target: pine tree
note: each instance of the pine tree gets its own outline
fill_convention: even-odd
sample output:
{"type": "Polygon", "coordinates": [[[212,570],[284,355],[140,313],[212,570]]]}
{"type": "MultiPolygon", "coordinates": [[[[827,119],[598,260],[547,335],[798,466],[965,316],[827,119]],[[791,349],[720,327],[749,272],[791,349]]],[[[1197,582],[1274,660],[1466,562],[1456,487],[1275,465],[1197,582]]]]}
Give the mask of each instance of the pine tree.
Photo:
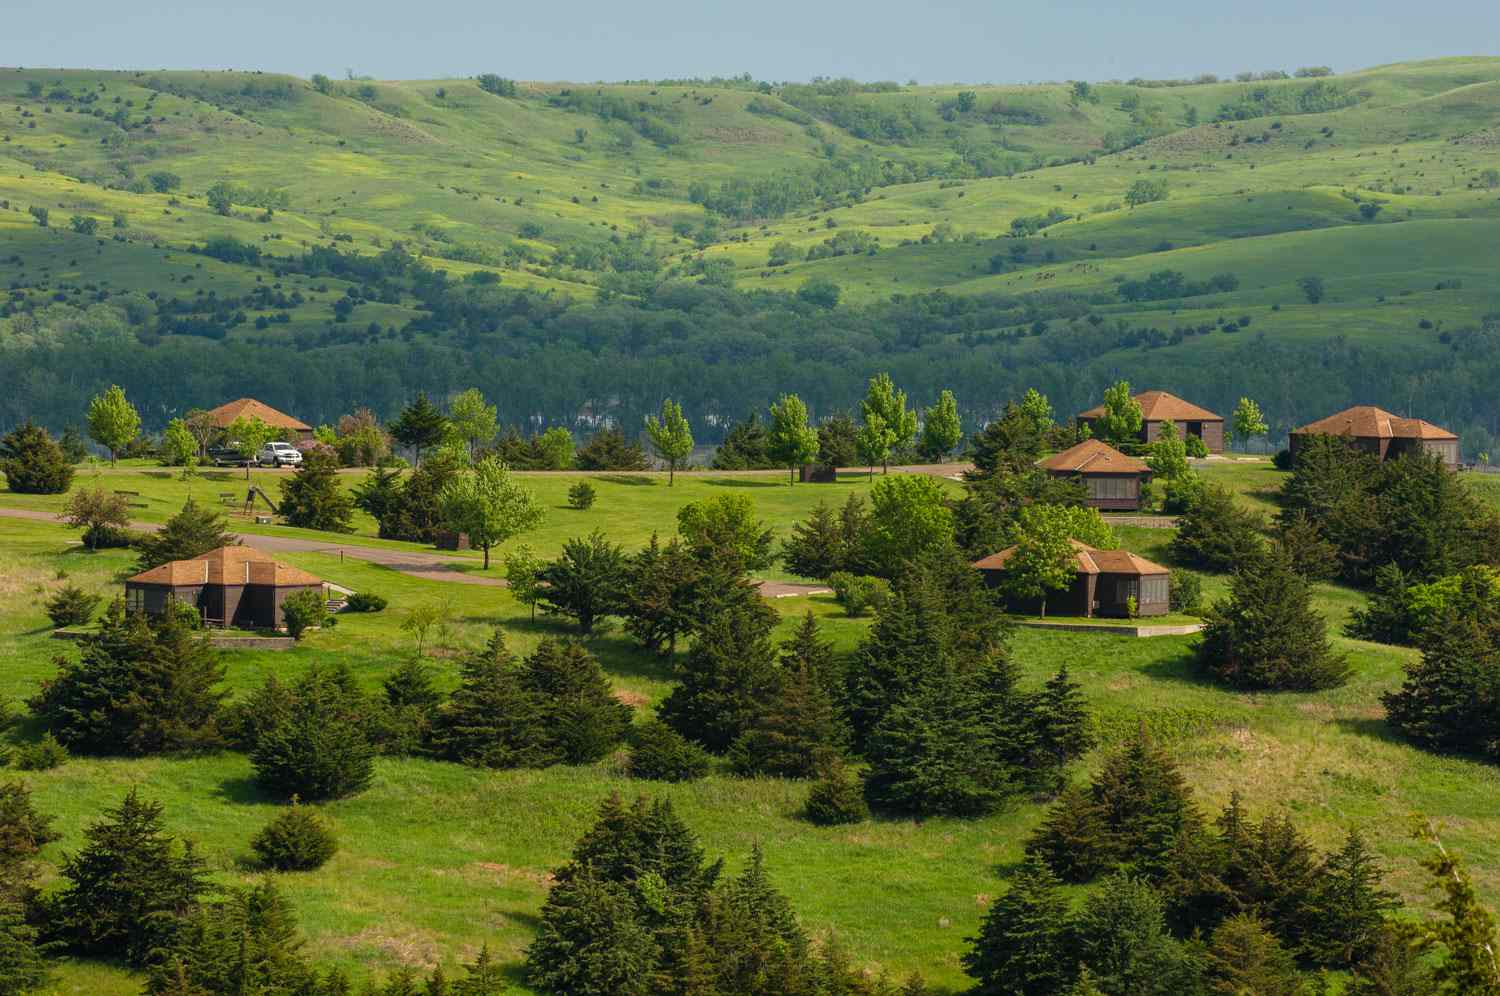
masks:
{"type": "Polygon", "coordinates": [[[1432,853],[1420,863],[1431,874],[1434,888],[1441,894],[1436,907],[1446,918],[1424,926],[1420,936],[1420,948],[1425,951],[1442,950],[1446,955],[1433,970],[1434,996],[1500,996],[1500,967],[1497,963],[1500,947],[1493,915],[1480,903],[1468,874],[1458,859],[1448,851],[1429,824],[1422,822],[1415,828],[1414,837],[1432,846],[1432,853]]]}
{"type": "Polygon", "coordinates": [[[1106,992],[1147,996],[1171,996],[1198,991],[1201,970],[1195,958],[1167,932],[1163,900],[1145,880],[1121,874],[1112,875],[1087,897],[1074,922],[1077,957],[1097,976],[1098,987],[1106,992]]]}
{"type": "Polygon", "coordinates": [[[711,764],[711,756],[699,745],[683,737],[668,725],[655,718],[632,728],[632,745],[629,757],[629,771],[632,777],[650,780],[674,782],[695,780],[707,774],[711,764]]]}
{"type": "Polygon", "coordinates": [[[1400,908],[1400,897],[1380,887],[1384,872],[1358,830],[1350,830],[1341,849],[1324,857],[1310,912],[1310,929],[1304,947],[1319,963],[1348,967],[1366,961],[1380,944],[1388,912],[1400,908]]]}
{"type": "Polygon", "coordinates": [[[104,811],[104,819],[87,826],[83,850],[63,857],[60,873],[67,884],[46,901],[49,931],[80,954],[123,955],[131,964],[141,965],[174,934],[179,920],[193,910],[207,887],[203,864],[190,843],[181,845],[165,831],[161,803],[141,799],[133,787],[118,807],[104,811]]]}
{"type": "Polygon", "coordinates": [[[1109,756],[1089,787],[1089,795],[1101,807],[1118,856],[1132,862],[1137,871],[1151,878],[1161,878],[1170,865],[1170,857],[1180,836],[1201,832],[1201,817],[1191,801],[1191,792],[1174,761],[1141,731],[1109,756]]]}
{"type": "Polygon", "coordinates": [[[526,953],[526,981],[541,992],[585,996],[645,996],[655,990],[652,976],[662,952],[650,929],[641,923],[634,899],[625,885],[591,876],[581,876],[553,886],[541,911],[541,927],[526,953]]]}
{"type": "Polygon", "coordinates": [[[834,573],[845,569],[846,550],[838,514],[824,501],[820,501],[806,519],[793,525],[791,537],[784,542],[782,556],[784,565],[789,572],[800,577],[825,580],[834,573]]]}
{"type": "Polygon", "coordinates": [[[1446,752],[1500,755],[1500,718],[1495,707],[1496,690],[1500,688],[1500,656],[1491,633],[1482,628],[1474,618],[1463,618],[1450,613],[1426,631],[1420,662],[1407,664],[1405,680],[1400,689],[1383,697],[1390,723],[1422,747],[1446,752]]]}
{"type": "Polygon", "coordinates": [[[990,720],[977,682],[946,668],[924,680],[913,692],[889,711],[872,733],[865,753],[871,765],[865,782],[871,803],[918,815],[973,816],[987,814],[1018,789],[1017,770],[996,757],[990,720]]]}
{"type": "Polygon", "coordinates": [[[1058,769],[1089,752],[1096,744],[1087,707],[1079,685],[1071,680],[1067,667],[1063,666],[1046,684],[1034,703],[1036,767],[1058,769]]]}
{"type": "Polygon", "coordinates": [[[172,940],[167,961],[158,965],[149,978],[146,993],[159,996],[181,991],[183,983],[211,993],[245,993],[290,994],[310,991],[317,978],[302,952],[303,943],[291,904],[282,896],[273,880],[267,880],[249,889],[231,889],[223,899],[194,910],[172,940]]]}
{"type": "Polygon", "coordinates": [[[1237,688],[1307,691],[1335,687],[1346,682],[1351,671],[1346,658],[1334,652],[1327,639],[1325,619],[1311,608],[1309,583],[1294,571],[1288,554],[1274,546],[1262,557],[1244,566],[1230,580],[1230,598],[1216,603],[1195,652],[1198,668],[1237,688]]]}
{"type": "Polygon", "coordinates": [[[1087,882],[1113,867],[1122,856],[1106,820],[1105,809],[1086,791],[1071,787],[1064,790],[1053,803],[1041,824],[1033,831],[1026,844],[1026,853],[1046,866],[1063,881],[1071,883],[1087,882]]]}
{"type": "Polygon", "coordinates": [[[190,496],[182,509],[167,520],[159,531],[143,536],[138,544],[139,556],[137,568],[143,571],[170,561],[191,559],[224,546],[239,545],[238,537],[228,531],[228,523],[220,510],[211,506],[199,506],[190,496]]]}
{"type": "Polygon", "coordinates": [[[812,985],[809,941],[800,926],[788,900],[772,886],[765,869],[763,853],[756,844],[746,871],[723,884],[709,900],[701,929],[712,963],[718,991],[728,993],[797,993],[807,991],[812,985]]]}
{"type": "Polygon", "coordinates": [[[1220,879],[1225,895],[1224,915],[1253,913],[1262,917],[1290,951],[1302,950],[1313,930],[1315,897],[1320,884],[1318,863],[1314,850],[1285,814],[1271,813],[1257,823],[1245,818],[1235,797],[1230,810],[1219,821],[1221,846],[1224,856],[1220,879]]]}
{"type": "Polygon", "coordinates": [[[61,743],[77,753],[144,754],[219,744],[217,716],[227,694],[220,686],[226,672],[209,641],[172,616],[156,623],[139,614],[127,615],[118,599],[106,612],[97,631],[81,640],[79,661],[58,658],[58,676],[45,680],[28,705],[61,743]]]}
{"type": "Polygon", "coordinates": [[[699,742],[711,751],[723,754],[748,727],[776,686],[777,674],[776,653],[770,639],[777,615],[762,603],[733,607],[706,620],[694,636],[692,648],[678,670],[682,680],[657,709],[661,718],[684,736],[699,742]]]}
{"type": "Polygon", "coordinates": [[[351,687],[352,677],[344,665],[329,670],[314,668],[298,685],[295,695],[275,723],[262,731],[250,751],[258,783],[285,798],[297,797],[313,801],[341,798],[358,793],[368,786],[372,778],[375,749],[369,737],[369,707],[362,694],[351,687]]]}
{"type": "Polygon", "coordinates": [[[744,775],[767,775],[801,778],[813,776],[830,757],[840,754],[848,744],[848,729],[827,690],[826,680],[808,661],[797,661],[794,670],[782,672],[771,696],[730,749],[730,759],[736,771],[744,775]]]}
{"type": "Polygon", "coordinates": [[[63,494],[69,490],[75,471],[61,448],[44,429],[28,420],[0,439],[0,473],[4,473],[9,491],[18,494],[63,494]]]}
{"type": "Polygon", "coordinates": [[[313,450],[308,452],[294,474],[280,482],[281,495],[280,514],[288,525],[317,530],[341,533],[353,532],[351,521],[354,505],[351,497],[340,484],[337,473],[338,465],[337,458],[325,450],[313,450]]]}
{"type": "Polygon", "coordinates": [[[44,955],[45,947],[39,940],[39,930],[27,921],[25,906],[14,900],[4,897],[0,902],[0,996],[21,996],[39,991],[50,985],[54,978],[52,969],[44,955]]]}
{"type": "Polygon", "coordinates": [[[614,696],[610,683],[595,657],[575,641],[544,640],[525,661],[520,674],[522,685],[538,705],[537,717],[555,755],[565,764],[587,764],[602,759],[621,742],[631,723],[632,708],[614,696]]]}
{"type": "Polygon", "coordinates": [[[1294,959],[1261,919],[1253,914],[1243,913],[1230,918],[1218,926],[1213,933],[1207,956],[1209,992],[1226,996],[1241,996],[1248,993],[1257,996],[1299,996],[1304,990],[1294,959]]]}
{"type": "Polygon", "coordinates": [[[1237,570],[1259,558],[1265,547],[1264,538],[1265,520],[1259,513],[1238,503],[1231,492],[1217,484],[1208,484],[1179,518],[1177,532],[1170,544],[1169,551],[1174,562],[1187,566],[1219,571],[1237,570]]]}
{"type": "Polygon", "coordinates": [[[1027,861],[1016,874],[1008,891],[989,905],[978,936],[968,939],[972,947],[962,957],[964,971],[978,982],[971,992],[980,996],[1047,996],[1064,992],[1076,976],[1070,906],[1057,878],[1041,862],[1027,861]]]}
{"type": "Polygon", "coordinates": [[[699,588],[703,573],[697,558],[675,537],[663,547],[654,532],[648,545],[630,558],[627,570],[625,628],[642,646],[664,657],[675,653],[678,637],[691,633],[699,618],[699,588]]]}
{"type": "Polygon", "coordinates": [[[295,797],[290,807],[271,820],[251,839],[251,846],[265,866],[280,871],[304,871],[319,868],[329,860],[337,850],[337,841],[332,831],[315,810],[299,805],[295,797]]]}
{"type": "Polygon", "coordinates": [[[555,762],[556,758],[548,746],[538,703],[522,684],[519,663],[505,647],[502,633],[497,628],[485,649],[466,658],[460,666],[460,686],[434,715],[431,747],[438,756],[476,766],[493,768],[536,767],[555,762]]]}
{"type": "Polygon", "coordinates": [[[448,431],[450,421],[428,398],[426,392],[418,393],[416,400],[404,408],[397,419],[389,425],[390,434],[400,443],[415,450],[416,464],[421,465],[422,451],[441,444],[448,431]]]}
{"type": "Polygon", "coordinates": [[[844,763],[836,759],[826,763],[808,794],[804,806],[804,814],[810,822],[823,826],[843,825],[861,822],[870,817],[869,809],[864,797],[861,783],[844,763]]]}

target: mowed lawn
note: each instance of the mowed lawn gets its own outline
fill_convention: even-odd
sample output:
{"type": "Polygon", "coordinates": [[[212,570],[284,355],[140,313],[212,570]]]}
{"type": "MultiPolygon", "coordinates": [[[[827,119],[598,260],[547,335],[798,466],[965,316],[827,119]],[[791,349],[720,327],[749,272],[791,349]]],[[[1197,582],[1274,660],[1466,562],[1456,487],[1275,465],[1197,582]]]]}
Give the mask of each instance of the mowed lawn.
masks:
{"type": "MultiPolygon", "coordinates": [[[[434,761],[381,760],[370,790],[324,808],[340,832],[341,852],[318,872],[277,876],[299,913],[312,956],[363,977],[402,965],[455,964],[487,944],[509,966],[521,992],[519,966],[545,896],[548,871],[563,861],[602,798],[613,792],[669,795],[715,857],[737,870],[757,842],[766,849],[771,875],[816,936],[835,932],[863,964],[902,975],[917,968],[944,992],[965,987],[959,961],[989,899],[1004,890],[1044,804],[1024,801],[986,820],[882,820],[825,830],[798,818],[806,784],[774,779],[740,780],[721,770],[697,784],[666,786],[631,781],[618,755],[591,767],[492,773],[434,761]]],[[[1395,687],[1412,652],[1333,637],[1355,664],[1355,678],[1343,689],[1314,694],[1244,695],[1227,692],[1194,676],[1189,661],[1190,638],[1148,639],[1018,630],[1013,654],[1033,686],[1066,664],[1090,700],[1104,746],[1079,767],[1082,779],[1109,747],[1143,723],[1176,753],[1206,808],[1217,809],[1238,789],[1254,814],[1286,807],[1320,847],[1333,847],[1348,827],[1362,828],[1392,870],[1391,882],[1411,903],[1426,904],[1418,847],[1406,838],[1407,813],[1421,812],[1443,823],[1445,841],[1465,857],[1487,902],[1500,902],[1500,768],[1418,752],[1395,738],[1384,724],[1380,695],[1395,687]]],[[[288,653],[226,653],[228,691],[241,695],[271,674],[291,678],[314,665],[342,661],[371,689],[415,650],[400,627],[406,608],[429,602],[447,605],[449,623],[429,641],[427,654],[442,686],[456,685],[458,656],[501,626],[511,647],[522,654],[546,637],[571,635],[563,620],[531,617],[504,589],[415,579],[331,552],[287,553],[283,558],[348,586],[385,594],[392,603],[383,614],[349,615],[288,653]]],[[[256,789],[247,758],[227,752],[197,757],[74,760],[55,771],[23,774],[43,809],[56,815],[65,838],[44,851],[48,879],[62,855],[80,845],[83,827],[133,785],[166,803],[169,827],[198,843],[219,883],[255,881],[248,839],[279,807],[256,789]]],[[[41,601],[66,578],[111,593],[132,559],[122,550],[89,555],[63,525],[0,518],[0,691],[16,714],[70,645],[51,640],[41,601]]],[[[762,517],[783,531],[821,497],[837,502],[867,481],[787,487],[777,476],[680,475],[675,486],[595,479],[601,500],[589,513],[558,508],[574,475],[527,475],[550,509],[546,525],[527,539],[542,553],[552,553],[566,537],[598,527],[632,548],[656,530],[668,533],[680,503],[711,494],[750,493],[762,517]]],[[[644,717],[672,686],[672,662],[639,652],[617,626],[588,640],[622,696],[644,717]]],[[[141,519],[169,515],[185,491],[179,481],[136,466],[102,474],[105,485],[142,492],[141,519]]],[[[828,638],[846,651],[856,645],[869,621],[847,619],[830,598],[777,599],[786,633],[807,610],[819,615],[828,638]]],[[[112,965],[69,963],[65,992],[133,993],[140,979],[112,965]]],[[[1252,497],[1280,479],[1264,462],[1214,464],[1210,473],[1252,497]]],[[[1363,596],[1323,585],[1318,606],[1337,626],[1363,596]]],[[[1159,560],[1169,531],[1124,528],[1125,544],[1159,560]]],[[[20,742],[40,732],[23,719],[6,736],[20,742]]],[[[1223,592],[1223,578],[1210,578],[1209,593],[1223,592]]],[[[19,497],[0,492],[0,505],[20,504],[19,497]]]]}

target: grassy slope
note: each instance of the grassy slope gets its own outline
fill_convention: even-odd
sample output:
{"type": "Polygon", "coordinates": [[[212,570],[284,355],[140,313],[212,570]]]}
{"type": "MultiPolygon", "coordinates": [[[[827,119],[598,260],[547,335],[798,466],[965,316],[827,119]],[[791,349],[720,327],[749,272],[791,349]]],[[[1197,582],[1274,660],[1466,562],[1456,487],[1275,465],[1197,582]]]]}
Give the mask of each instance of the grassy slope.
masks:
{"type": "MultiPolygon", "coordinates": [[[[1500,60],[1475,58],[1384,66],[1334,79],[1360,100],[1343,110],[1182,127],[1190,108],[1203,121],[1256,88],[1276,97],[1305,87],[1305,81],[1153,88],[1100,85],[1097,103],[1070,104],[1064,86],[977,87],[976,112],[945,121],[937,115],[959,88],[925,87],[858,96],[869,107],[910,112],[928,127],[907,144],[876,144],[807,116],[772,97],[714,87],[603,85],[576,89],[629,101],[671,125],[682,141],[657,147],[623,123],[548,104],[567,84],[527,84],[520,99],[495,98],[466,80],[374,83],[375,99],[357,100],[351,83],[326,96],[288,78],[232,73],[117,73],[1,70],[0,133],[0,230],[19,265],[0,258],[0,279],[43,285],[95,282],[116,289],[161,289],[167,277],[226,294],[247,291],[258,274],[180,252],[193,241],[229,233],[283,254],[337,235],[364,252],[401,240],[433,255],[461,247],[497,255],[509,244],[529,249],[538,259],[503,270],[503,283],[591,297],[600,274],[543,264],[556,250],[640,231],[670,264],[726,258],[742,286],[790,289],[815,276],[836,280],[853,300],[941,288],[970,292],[1060,289],[1109,294],[1115,281],[1170,266],[1194,277],[1233,271],[1241,286],[1232,294],[1186,300],[1185,307],[1246,314],[1271,339],[1369,338],[1434,349],[1436,332],[1418,331],[1419,319],[1452,326],[1500,309],[1500,279],[1485,260],[1500,223],[1500,196],[1475,184],[1482,170],[1500,165],[1500,60]],[[861,203],[722,232],[728,239],[701,249],[672,233],[674,223],[700,228],[706,216],[685,198],[689,184],[814,170],[825,146],[915,164],[947,163],[962,145],[1008,149],[1034,167],[1010,177],[876,187],[861,203]],[[99,108],[152,115],[154,134],[130,131],[121,151],[100,142],[119,132],[107,122],[22,96],[30,79],[80,92],[101,87],[99,108]],[[880,236],[882,253],[765,268],[769,246],[786,240],[803,250],[830,237],[829,222],[880,236]],[[223,219],[209,211],[200,194],[219,179],[287,192],[290,206],[262,224],[250,208],[223,219]],[[167,195],[126,193],[69,178],[117,179],[121,160],[141,176],[166,167],[185,179],[173,207],[167,195]],[[1008,262],[1010,221],[1053,208],[1077,216],[1031,240],[1027,262],[1008,262]],[[1097,153],[1107,134],[1130,127],[1129,101],[1163,134],[1136,148],[1082,162],[1043,164],[1097,153]],[[1165,177],[1171,199],[1133,210],[1119,208],[1131,182],[1165,177]],[[1317,308],[1304,305],[1294,280],[1310,272],[1326,278],[1329,295],[1317,308]],[[101,221],[99,240],[61,231],[75,212],[101,221]],[[292,96],[272,101],[243,96],[241,87],[286,83],[292,96]],[[23,210],[37,203],[51,207],[53,231],[38,230],[23,210]],[[1347,193],[1383,203],[1378,219],[1363,222],[1347,193]],[[939,223],[951,225],[959,240],[921,245],[939,223]],[[787,116],[746,111],[757,98],[787,116]],[[1434,292],[1433,284],[1454,278],[1463,289],[1434,292]],[[991,274],[990,258],[1005,256],[1004,273],[991,274]],[[541,225],[541,236],[521,238],[526,224],[541,225]]],[[[322,328],[344,284],[288,278],[285,286],[311,296],[290,323],[256,335],[322,328]]],[[[1141,306],[1100,304],[1096,311],[1135,323],[1171,327],[1175,315],[1141,306]]],[[[361,306],[356,321],[398,327],[412,315],[408,303],[361,306]]],[[[1169,347],[1188,365],[1213,364],[1216,336],[1169,347]]],[[[458,276],[481,266],[434,257],[435,263],[458,276]]]]}
{"type": "MultiPolygon", "coordinates": [[[[1500,901],[1500,820],[1489,803],[1500,783],[1496,767],[1424,754],[1395,739],[1383,725],[1379,694],[1395,686],[1410,652],[1334,637],[1356,664],[1356,678],[1342,690],[1306,695],[1236,695],[1195,679],[1186,664],[1189,638],[1126,640],[1019,630],[1013,645],[1028,682],[1039,682],[1065,661],[1084,686],[1107,744],[1145,719],[1175,748],[1206,807],[1219,806],[1238,788],[1258,811],[1285,805],[1320,846],[1334,846],[1347,826],[1367,831],[1408,901],[1424,902],[1416,849],[1404,836],[1402,815],[1416,809],[1447,823],[1446,840],[1464,853],[1488,902],[1500,901]]],[[[603,794],[637,791],[613,759],[589,768],[488,774],[436,762],[383,761],[368,793],[327,807],[341,834],[342,850],[329,866],[313,874],[282,876],[317,956],[362,971],[467,955],[486,942],[514,968],[534,928],[548,869],[559,863],[603,794]]],[[[708,847],[737,867],[756,841],[767,847],[772,875],[816,933],[835,929],[863,963],[903,973],[918,967],[942,987],[962,986],[958,958],[988,899],[1001,890],[1042,807],[1025,803],[980,822],[878,820],[847,829],[821,830],[795,818],[805,787],[780,780],[745,781],[718,774],[698,784],[665,788],[708,847]]],[[[227,687],[239,694],[271,674],[292,675],[316,661],[343,660],[373,689],[410,648],[399,627],[402,607],[432,599],[451,603],[453,623],[434,659],[442,684],[455,683],[455,649],[477,645],[497,623],[520,652],[561,628],[548,619],[534,624],[504,590],[419,581],[329,554],[305,553],[285,558],[338,581],[390,595],[393,607],[382,615],[349,617],[288,654],[230,654],[227,687]]],[[[57,771],[28,775],[42,807],[57,814],[66,838],[44,855],[50,861],[79,844],[82,825],[134,783],[167,802],[171,827],[199,841],[219,881],[250,881],[248,836],[275,808],[255,791],[245,759],[227,754],[200,758],[74,761],[57,771]]],[[[0,520],[0,694],[23,700],[49,672],[58,644],[49,640],[38,596],[59,583],[58,573],[105,592],[129,558],[120,552],[85,555],[61,525],[0,520]]],[[[781,529],[834,488],[777,486],[774,476],[729,477],[680,477],[678,487],[600,483],[601,502],[592,513],[555,512],[531,542],[550,552],[559,538],[597,523],[631,546],[654,529],[668,533],[681,500],[749,485],[763,515],[781,529]]],[[[619,631],[590,641],[623,696],[645,708],[672,685],[668,664],[635,652],[619,631]]],[[[778,600],[785,631],[804,610],[817,613],[840,648],[852,648],[867,622],[845,619],[828,598],[778,600]]],[[[1206,472],[1262,506],[1280,477],[1262,461],[1213,464],[1206,472]]],[[[107,480],[143,494],[142,518],[158,518],[180,493],[178,483],[129,466],[107,480]]],[[[84,962],[65,971],[72,992],[129,992],[136,983],[117,969],[84,962]]],[[[1336,628],[1360,596],[1324,585],[1318,603],[1336,628]]],[[[1132,549],[1160,558],[1167,532],[1129,528],[1121,537],[1132,549]]],[[[559,503],[566,475],[533,475],[529,481],[549,504],[559,503]]],[[[5,505],[39,504],[3,492],[5,505]]],[[[25,724],[11,738],[35,736],[25,724]]]]}

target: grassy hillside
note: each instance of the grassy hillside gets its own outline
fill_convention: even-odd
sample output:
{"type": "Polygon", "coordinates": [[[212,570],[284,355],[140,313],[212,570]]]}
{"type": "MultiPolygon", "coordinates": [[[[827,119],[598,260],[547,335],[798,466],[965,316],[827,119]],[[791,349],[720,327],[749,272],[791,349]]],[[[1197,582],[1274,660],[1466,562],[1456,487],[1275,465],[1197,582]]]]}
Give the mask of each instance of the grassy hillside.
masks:
{"type": "MultiPolygon", "coordinates": [[[[1311,694],[1238,694],[1199,679],[1186,660],[1191,638],[1136,639],[1018,630],[1012,648],[1028,685],[1039,684],[1065,662],[1083,688],[1106,744],[1144,723],[1178,756],[1203,806],[1216,809],[1238,790],[1255,816],[1283,807],[1319,848],[1335,847],[1349,827],[1361,828],[1391,873],[1389,884],[1419,911],[1430,908],[1416,845],[1405,836],[1405,814],[1418,810],[1443,823],[1445,843],[1463,853],[1486,903],[1500,902],[1500,824],[1491,801],[1500,783],[1496,766],[1423,753],[1395,736],[1385,724],[1379,695],[1396,686],[1413,651],[1345,639],[1336,630],[1362,596],[1346,588],[1322,584],[1315,599],[1356,673],[1345,688],[1311,694]]],[[[456,964],[489,943],[520,990],[519,964],[554,869],[608,792],[638,792],[616,756],[589,767],[491,773],[433,761],[381,760],[369,791],[325,807],[339,834],[342,850],[323,870],[277,876],[301,918],[312,956],[363,977],[404,965],[456,964]]],[[[981,821],[880,819],[846,828],[819,829],[798,817],[806,784],[778,779],[741,780],[720,769],[702,782],[647,788],[670,797],[712,853],[739,869],[757,842],[765,848],[770,874],[816,936],[836,931],[860,965],[903,973],[919,968],[942,993],[964,987],[959,958],[991,898],[1004,890],[1044,806],[1024,801],[981,821]]],[[[415,579],[331,552],[287,553],[283,558],[353,588],[381,592],[392,600],[384,614],[350,616],[287,653],[229,652],[226,688],[239,696],[272,674],[288,679],[316,662],[343,661],[372,689],[413,650],[399,623],[414,604],[447,602],[452,620],[431,656],[442,688],[457,683],[455,656],[502,625],[511,648],[522,652],[568,627],[546,616],[536,621],[502,589],[415,579]]],[[[198,842],[216,882],[247,883],[257,879],[247,839],[278,807],[255,788],[244,756],[227,753],[173,758],[76,759],[53,771],[26,774],[40,808],[57,815],[63,839],[44,850],[45,878],[51,882],[59,856],[80,845],[82,827],[133,784],[166,803],[168,827],[198,842]]],[[[50,639],[39,597],[67,579],[106,594],[131,557],[120,550],[87,555],[64,525],[0,518],[0,693],[19,703],[52,671],[60,644],[50,639]]],[[[680,475],[676,487],[595,477],[601,500],[588,513],[551,509],[546,526],[526,540],[550,555],[562,538],[602,525],[631,547],[656,530],[670,533],[679,503],[709,494],[751,494],[761,515],[782,534],[816,502],[865,484],[786,487],[776,475],[680,475]]],[[[640,652],[617,627],[587,642],[639,719],[673,687],[671,662],[640,652]]],[[[156,522],[180,500],[186,486],[146,466],[125,466],[106,474],[107,485],[141,492],[139,518],[156,522]]],[[[784,633],[811,610],[840,649],[853,648],[870,621],[847,619],[830,598],[777,599],[784,633]]],[[[1212,464],[1202,472],[1262,505],[1283,476],[1260,460],[1212,464]]],[[[107,963],[67,963],[64,992],[134,993],[139,979],[107,963]]],[[[1131,529],[1121,533],[1128,547],[1160,560],[1171,531],[1131,529]]],[[[568,475],[524,475],[548,506],[560,504],[568,475]]],[[[0,493],[0,506],[56,509],[62,501],[0,493]]],[[[34,738],[39,732],[25,722],[5,734],[12,743],[34,738]]],[[[363,521],[358,534],[332,542],[371,543],[363,521]]],[[[233,487],[214,481],[194,485],[199,493],[233,487]]],[[[1210,577],[1209,597],[1223,591],[1223,578],[1210,577]]],[[[1086,772],[1101,760],[1100,749],[1081,765],[1086,772]]]]}
{"type": "Polygon", "coordinates": [[[631,424],[670,393],[713,427],[794,388],[821,414],[850,404],[870,371],[893,368],[925,405],[967,355],[965,415],[979,422],[1017,388],[1040,383],[1066,411],[1092,404],[1106,380],[1124,373],[1222,407],[1257,392],[1277,432],[1359,399],[1454,423],[1482,451],[1500,426],[1486,390],[1430,391],[1473,362],[1454,358],[1454,336],[1500,314],[1500,278],[1489,257],[1500,221],[1500,59],[1458,58],[1392,65],[1325,78],[1198,83],[924,87],[842,81],[773,85],[744,79],[623,84],[512,83],[482,89],[477,80],[317,82],[257,73],[0,70],[0,276],[11,296],[0,308],[0,348],[16,349],[0,423],[35,415],[59,427],[94,389],[112,379],[150,397],[152,426],[190,406],[222,400],[225,365],[240,368],[242,386],[318,422],[365,402],[386,413],[420,388],[440,395],[479,382],[510,418],[565,423],[605,412],[631,424]],[[382,285],[299,261],[318,247],[371,257],[398,245],[468,294],[467,318],[435,313],[432,295],[411,279],[382,285]],[[1127,301],[1120,285],[1163,269],[1193,281],[1230,274],[1234,290],[1127,301]],[[1291,375],[1227,383],[1214,373],[1228,363],[1243,372],[1270,348],[1291,375]],[[837,284],[841,303],[821,322],[818,307],[794,295],[811,281],[837,284]],[[956,324],[929,317],[953,306],[936,293],[960,295],[974,313],[956,324]],[[1248,317],[1238,338],[1191,333],[1248,317]],[[83,340],[108,347],[84,358],[54,355],[83,340]],[[927,318],[904,318],[892,297],[922,301],[927,318]],[[540,368],[551,390],[510,390],[540,368]],[[1297,281],[1321,278],[1323,297],[1311,304],[1297,281]],[[1314,362],[1337,367],[1320,380],[1300,373],[1314,362]],[[290,380],[276,372],[288,362],[314,369],[290,380]],[[384,344],[389,351],[371,363],[351,355],[384,344]],[[826,342],[788,323],[830,327],[826,342]],[[230,200],[217,211],[207,194],[218,184],[230,200]],[[1155,200],[1131,205],[1141,183],[1155,200]],[[845,330],[870,329],[872,346],[845,330]],[[427,345],[417,363],[395,360],[427,345]]]}

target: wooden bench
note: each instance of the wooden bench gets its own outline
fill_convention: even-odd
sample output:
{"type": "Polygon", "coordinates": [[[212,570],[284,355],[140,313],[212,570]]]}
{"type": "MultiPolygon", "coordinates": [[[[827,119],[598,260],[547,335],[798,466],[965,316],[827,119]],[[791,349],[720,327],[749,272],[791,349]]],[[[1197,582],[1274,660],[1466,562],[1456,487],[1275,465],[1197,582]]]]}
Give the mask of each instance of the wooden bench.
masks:
{"type": "Polygon", "coordinates": [[[134,497],[139,498],[141,494],[137,491],[127,490],[120,490],[116,489],[113,493],[117,495],[134,497]]]}

